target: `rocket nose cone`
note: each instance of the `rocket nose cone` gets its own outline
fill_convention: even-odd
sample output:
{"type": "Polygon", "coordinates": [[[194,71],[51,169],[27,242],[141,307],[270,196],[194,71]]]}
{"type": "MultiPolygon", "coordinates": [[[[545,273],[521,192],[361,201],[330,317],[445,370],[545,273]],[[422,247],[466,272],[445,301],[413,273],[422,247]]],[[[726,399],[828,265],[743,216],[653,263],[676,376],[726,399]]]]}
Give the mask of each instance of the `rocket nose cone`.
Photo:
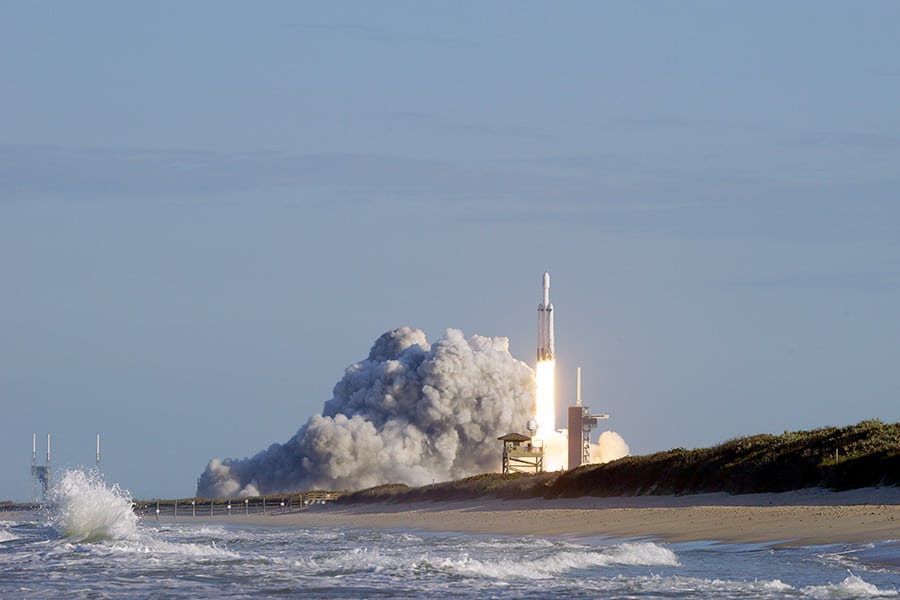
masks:
{"type": "Polygon", "coordinates": [[[543,277],[543,287],[545,288],[549,288],[550,286],[550,276],[549,272],[544,272],[543,277]]]}

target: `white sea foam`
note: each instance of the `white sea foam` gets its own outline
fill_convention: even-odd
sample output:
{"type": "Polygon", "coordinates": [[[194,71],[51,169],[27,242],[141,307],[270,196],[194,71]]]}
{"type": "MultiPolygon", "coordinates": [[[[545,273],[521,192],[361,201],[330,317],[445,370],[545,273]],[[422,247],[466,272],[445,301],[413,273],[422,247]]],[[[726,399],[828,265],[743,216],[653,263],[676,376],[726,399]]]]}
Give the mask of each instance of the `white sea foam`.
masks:
{"type": "Polygon", "coordinates": [[[679,566],[677,555],[669,548],[650,542],[638,542],[618,544],[611,547],[609,552],[610,564],[660,566],[679,566]]]}
{"type": "MultiPolygon", "coordinates": [[[[218,557],[237,558],[236,553],[212,544],[205,544],[165,541],[140,528],[138,517],[134,514],[130,495],[115,484],[109,485],[94,471],[70,470],[65,472],[51,491],[52,506],[50,520],[51,524],[64,539],[64,547],[70,549],[76,547],[84,551],[105,554],[150,554],[155,556],[172,555],[189,558],[218,557]],[[102,547],[97,547],[96,542],[106,542],[102,547]]],[[[225,534],[224,528],[207,528],[218,534],[225,534]]]]}
{"type": "Polygon", "coordinates": [[[674,552],[657,544],[647,542],[620,544],[606,548],[585,548],[581,550],[564,550],[545,554],[541,556],[523,556],[518,549],[508,553],[510,557],[498,560],[481,560],[465,555],[461,557],[441,560],[436,564],[441,568],[451,570],[463,575],[498,578],[545,579],[577,569],[614,566],[618,565],[641,566],[678,566],[678,559],[674,552]]]}
{"type": "Polygon", "coordinates": [[[225,535],[227,531],[224,527],[218,526],[205,525],[197,528],[195,530],[197,534],[207,536],[211,536],[213,535],[218,536],[225,535]]]}
{"type": "Polygon", "coordinates": [[[0,543],[15,540],[20,537],[12,533],[5,528],[0,525],[0,543]]]}
{"type": "MultiPolygon", "coordinates": [[[[668,545],[647,543],[576,544],[569,541],[521,537],[502,538],[436,534],[412,534],[360,529],[299,529],[215,524],[188,521],[140,522],[135,536],[91,542],[60,539],[43,523],[0,525],[0,529],[22,537],[19,541],[0,545],[0,597],[56,598],[74,596],[101,596],[113,599],[164,596],[174,598],[220,597],[224,589],[236,597],[270,597],[303,593],[304,597],[486,597],[508,600],[538,595],[549,597],[757,598],[774,600],[804,598],[868,598],[897,597],[897,569],[851,575],[818,557],[823,548],[789,548],[740,551],[677,547],[677,555],[668,545]]],[[[840,553],[843,547],[834,545],[827,551],[840,553]]]]}
{"type": "Polygon", "coordinates": [[[224,548],[218,547],[214,544],[203,544],[179,542],[170,542],[156,539],[149,536],[141,536],[137,539],[120,541],[111,544],[111,550],[121,553],[151,554],[156,556],[167,555],[176,555],[181,558],[204,558],[208,557],[231,558],[239,558],[239,554],[224,548]]]}
{"type": "Polygon", "coordinates": [[[90,542],[106,540],[132,539],[136,537],[138,520],[132,509],[132,501],[127,491],[121,489],[117,484],[109,485],[104,482],[98,473],[79,470],[68,470],[52,488],[50,498],[53,504],[51,515],[51,523],[61,535],[70,541],[81,542],[90,542]]]}
{"type": "Polygon", "coordinates": [[[793,586],[783,582],[779,579],[775,579],[773,580],[760,582],[756,582],[763,590],[775,592],[782,592],[792,590],[793,586]]]}
{"type": "Polygon", "coordinates": [[[805,596],[813,598],[851,598],[874,597],[896,597],[898,593],[897,589],[891,590],[881,590],[876,586],[865,581],[861,577],[851,574],[839,583],[833,584],[810,586],[806,587],[801,590],[805,596]]]}
{"type": "MultiPolygon", "coordinates": [[[[455,553],[449,556],[437,554],[392,554],[366,548],[355,548],[345,554],[309,558],[296,561],[295,565],[321,572],[340,573],[367,571],[377,572],[388,569],[420,572],[434,570],[447,572],[468,577],[481,577],[497,579],[546,579],[577,569],[622,565],[635,566],[678,566],[679,562],[674,552],[662,546],[648,542],[644,543],[628,543],[602,548],[569,545],[548,551],[542,547],[539,552],[524,545],[507,546],[499,559],[487,559],[475,557],[468,553],[455,553]]],[[[483,550],[482,545],[476,545],[472,550],[483,550]]]]}
{"type": "Polygon", "coordinates": [[[765,580],[741,580],[692,577],[680,575],[649,575],[643,576],[617,575],[609,579],[591,580],[589,589],[602,594],[626,589],[636,595],[652,595],[660,597],[688,597],[721,598],[728,597],[777,598],[796,595],[795,588],[779,579],[765,580]]]}

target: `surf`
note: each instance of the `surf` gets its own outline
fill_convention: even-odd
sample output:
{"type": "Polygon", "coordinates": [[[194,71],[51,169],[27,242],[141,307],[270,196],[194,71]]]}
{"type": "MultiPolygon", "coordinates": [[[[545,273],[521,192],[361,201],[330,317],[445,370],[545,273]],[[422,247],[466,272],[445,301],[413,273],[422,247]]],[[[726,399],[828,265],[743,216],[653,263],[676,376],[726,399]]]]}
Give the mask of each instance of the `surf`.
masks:
{"type": "Polygon", "coordinates": [[[50,491],[49,522],[61,537],[71,542],[82,543],[117,540],[135,539],[138,534],[138,518],[133,511],[132,499],[129,493],[116,484],[108,485],[97,471],[67,470],[50,491]]]}

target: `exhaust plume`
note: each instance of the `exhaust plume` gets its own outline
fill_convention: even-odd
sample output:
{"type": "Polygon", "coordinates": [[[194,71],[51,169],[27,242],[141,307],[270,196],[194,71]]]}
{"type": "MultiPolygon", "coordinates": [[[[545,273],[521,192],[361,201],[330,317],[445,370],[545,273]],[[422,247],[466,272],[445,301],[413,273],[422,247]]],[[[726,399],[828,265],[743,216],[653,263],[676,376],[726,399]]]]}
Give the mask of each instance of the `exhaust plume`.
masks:
{"type": "Polygon", "coordinates": [[[321,414],[314,415],[285,444],[275,444],[247,459],[212,459],[198,481],[198,497],[236,497],[311,489],[359,489],[390,482],[420,485],[499,470],[500,448],[495,438],[512,431],[521,431],[535,412],[535,375],[528,365],[510,356],[507,338],[474,336],[466,340],[460,330],[448,329],[444,337],[430,346],[421,330],[403,327],[383,334],[374,344],[367,358],[348,366],[321,414]]]}
{"type": "Polygon", "coordinates": [[[596,444],[591,445],[592,462],[597,463],[606,463],[630,455],[630,448],[621,435],[613,431],[608,430],[601,433],[596,444]]]}

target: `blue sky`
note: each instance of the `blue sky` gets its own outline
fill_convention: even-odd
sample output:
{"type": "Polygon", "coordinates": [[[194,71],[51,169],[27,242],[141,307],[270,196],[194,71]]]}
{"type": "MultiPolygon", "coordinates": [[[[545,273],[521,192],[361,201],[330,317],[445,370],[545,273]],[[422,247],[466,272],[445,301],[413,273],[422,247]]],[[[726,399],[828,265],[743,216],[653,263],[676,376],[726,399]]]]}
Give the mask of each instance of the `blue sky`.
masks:
{"type": "Polygon", "coordinates": [[[433,341],[450,327],[472,334],[508,336],[513,355],[533,364],[541,273],[553,274],[560,398],[573,397],[575,366],[583,366],[585,403],[612,415],[609,426],[623,435],[635,453],[712,444],[740,435],[900,418],[900,318],[900,44],[898,3],[513,2],[5,3],[0,21],[0,468],[0,498],[28,498],[30,434],[53,432],[55,465],[93,464],[93,435],[102,433],[106,475],[141,497],[189,496],[209,457],[242,457],[289,438],[328,398],[347,365],[364,357],[379,334],[402,324],[424,329],[433,341]]]}

